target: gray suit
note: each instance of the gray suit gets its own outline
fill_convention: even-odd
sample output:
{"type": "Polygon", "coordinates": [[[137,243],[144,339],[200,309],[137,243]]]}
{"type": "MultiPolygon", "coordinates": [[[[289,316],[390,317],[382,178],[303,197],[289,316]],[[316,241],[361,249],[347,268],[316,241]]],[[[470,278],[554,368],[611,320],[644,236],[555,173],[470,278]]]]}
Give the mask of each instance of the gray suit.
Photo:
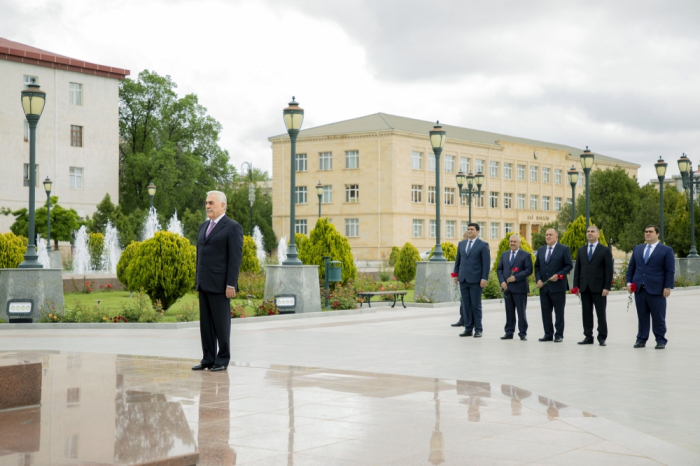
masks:
{"type": "Polygon", "coordinates": [[[469,240],[464,240],[459,243],[454,272],[458,274],[458,278],[462,299],[463,319],[466,333],[475,330],[482,333],[482,308],[481,303],[482,289],[480,285],[480,280],[488,280],[490,265],[490,251],[487,243],[477,238],[473,242],[467,254],[469,240]]]}

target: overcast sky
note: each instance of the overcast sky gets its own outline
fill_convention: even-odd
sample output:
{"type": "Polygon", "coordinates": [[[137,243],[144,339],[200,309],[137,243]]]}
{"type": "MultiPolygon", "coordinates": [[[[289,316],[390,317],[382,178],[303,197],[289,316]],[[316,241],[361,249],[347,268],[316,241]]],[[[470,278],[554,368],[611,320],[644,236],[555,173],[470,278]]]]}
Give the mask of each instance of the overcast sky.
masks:
{"type": "Polygon", "coordinates": [[[115,0],[111,2],[79,0],[0,0],[0,36],[50,51],[99,64],[130,69],[134,78],[143,68],[170,75],[183,93],[196,93],[211,115],[223,124],[222,144],[238,169],[244,160],[271,171],[271,151],[267,137],[285,132],[281,112],[293,94],[305,110],[304,128],[381,112],[581,147],[642,164],[639,177],[643,185],[654,176],[653,164],[660,154],[669,162],[669,174],[678,174],[676,159],[685,151],[695,163],[700,162],[700,1],[518,0],[485,2],[396,0],[241,0],[115,0]]]}

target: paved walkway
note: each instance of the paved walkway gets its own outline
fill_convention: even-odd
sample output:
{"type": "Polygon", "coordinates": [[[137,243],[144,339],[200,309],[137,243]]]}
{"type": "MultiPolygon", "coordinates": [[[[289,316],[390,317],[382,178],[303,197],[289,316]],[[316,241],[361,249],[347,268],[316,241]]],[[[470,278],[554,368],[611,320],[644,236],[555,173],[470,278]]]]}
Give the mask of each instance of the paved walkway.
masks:
{"type": "MultiPolygon", "coordinates": [[[[338,317],[320,322],[305,320],[262,323],[234,326],[232,336],[234,360],[242,362],[270,363],[463,380],[513,385],[659,438],[700,454],[700,404],[697,399],[700,383],[700,360],[697,356],[700,337],[699,290],[675,290],[669,301],[667,349],[662,351],[653,348],[633,349],[637,322],[634,303],[626,313],[627,298],[623,295],[611,295],[608,306],[610,336],[607,347],[576,345],[582,337],[580,309],[576,296],[568,297],[565,338],[562,344],[537,342],[543,332],[537,302],[529,302],[529,338],[527,342],[498,340],[503,332],[504,314],[497,302],[485,306],[483,339],[458,338],[459,331],[448,326],[457,319],[457,308],[382,310],[376,314],[338,317]]],[[[166,330],[106,330],[5,330],[0,333],[0,350],[26,350],[37,349],[196,358],[201,354],[198,329],[166,330]]]]}

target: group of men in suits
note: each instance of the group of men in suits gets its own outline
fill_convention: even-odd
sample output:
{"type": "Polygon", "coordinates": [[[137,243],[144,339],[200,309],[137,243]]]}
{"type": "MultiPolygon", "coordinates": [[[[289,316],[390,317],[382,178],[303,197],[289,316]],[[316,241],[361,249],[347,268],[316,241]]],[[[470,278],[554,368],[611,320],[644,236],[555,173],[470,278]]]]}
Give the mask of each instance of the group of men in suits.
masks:
{"type": "MultiPolygon", "coordinates": [[[[536,251],[534,268],[531,254],[521,248],[521,237],[514,233],[509,239],[510,249],[501,255],[496,271],[504,295],[506,315],[505,333],[501,340],[513,339],[517,322],[519,340],[527,340],[527,297],[530,292],[528,278],[534,271],[537,286],[540,290],[540,304],[545,335],[538,341],[560,343],[564,337],[566,293],[570,290],[567,275],[574,268],[573,289],[581,300],[584,339],[577,344],[583,345],[594,344],[594,310],[598,321],[597,340],[600,346],[605,346],[608,335],[606,312],[607,298],[612,286],[614,265],[611,249],[599,243],[600,232],[597,226],[591,224],[586,231],[587,244],[578,249],[575,269],[569,247],[558,242],[558,232],[552,228],[545,232],[545,244],[536,251]]],[[[639,325],[635,348],[644,347],[649,336],[651,319],[658,349],[666,348],[665,325],[666,301],[673,286],[675,262],[672,249],[658,242],[659,227],[652,225],[645,229],[646,244],[635,247],[627,272],[627,290],[632,293],[634,282],[639,325]]],[[[490,254],[488,244],[478,238],[479,224],[470,223],[463,241],[459,242],[453,277],[461,292],[460,320],[451,326],[465,326],[462,337],[481,337],[483,332],[481,300],[481,293],[487,282],[490,265],[490,254]]]]}

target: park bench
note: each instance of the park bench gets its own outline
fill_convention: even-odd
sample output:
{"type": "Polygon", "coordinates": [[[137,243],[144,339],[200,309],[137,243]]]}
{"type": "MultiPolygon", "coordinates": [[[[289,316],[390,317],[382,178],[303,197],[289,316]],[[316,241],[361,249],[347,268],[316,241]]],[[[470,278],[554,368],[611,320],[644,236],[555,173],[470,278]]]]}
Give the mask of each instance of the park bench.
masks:
{"type": "MultiPolygon", "coordinates": [[[[371,308],[371,298],[375,296],[380,296],[393,295],[393,300],[392,309],[396,305],[397,297],[400,296],[401,302],[404,308],[406,308],[404,301],[404,297],[407,293],[407,291],[381,291],[377,292],[358,292],[358,297],[363,300],[366,299],[369,307],[371,308]]],[[[364,302],[361,300],[360,306],[361,308],[364,302]]]]}

